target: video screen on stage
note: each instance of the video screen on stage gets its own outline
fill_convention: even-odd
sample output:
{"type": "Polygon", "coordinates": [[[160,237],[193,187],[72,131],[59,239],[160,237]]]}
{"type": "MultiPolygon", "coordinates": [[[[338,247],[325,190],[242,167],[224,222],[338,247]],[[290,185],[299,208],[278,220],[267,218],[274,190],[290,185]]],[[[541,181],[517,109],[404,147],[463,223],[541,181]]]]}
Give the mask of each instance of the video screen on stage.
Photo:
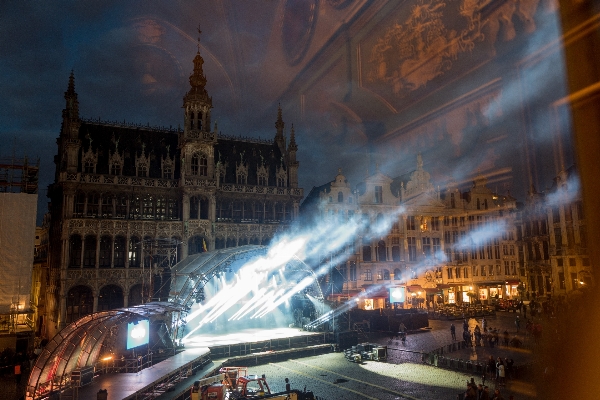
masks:
{"type": "Polygon", "coordinates": [[[389,298],[390,303],[401,303],[405,302],[405,288],[403,287],[398,287],[396,288],[390,288],[389,291],[389,298]]]}
{"type": "Polygon", "coordinates": [[[144,345],[149,343],[149,320],[142,320],[138,322],[128,323],[127,330],[127,343],[126,347],[128,350],[139,346],[144,345]]]}

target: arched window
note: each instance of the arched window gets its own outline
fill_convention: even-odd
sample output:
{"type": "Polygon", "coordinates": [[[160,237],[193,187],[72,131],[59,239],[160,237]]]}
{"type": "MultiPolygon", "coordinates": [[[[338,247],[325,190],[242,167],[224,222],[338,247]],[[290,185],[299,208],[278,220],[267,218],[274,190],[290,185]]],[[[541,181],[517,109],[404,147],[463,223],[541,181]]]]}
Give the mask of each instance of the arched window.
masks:
{"type": "Polygon", "coordinates": [[[208,161],[206,155],[202,154],[193,154],[191,161],[191,174],[199,176],[208,176],[208,171],[207,167],[208,165],[208,161]]]}
{"type": "Polygon", "coordinates": [[[188,255],[191,255],[201,253],[205,251],[204,249],[207,245],[205,239],[201,236],[194,236],[189,239],[188,244],[188,255]]]}
{"type": "Polygon", "coordinates": [[[387,261],[387,257],[386,246],[385,242],[382,240],[378,242],[378,257],[379,261],[387,261]]]}
{"type": "Polygon", "coordinates": [[[125,248],[126,244],[125,237],[121,236],[116,236],[114,240],[114,268],[123,268],[125,265],[125,248]]]}
{"type": "Polygon", "coordinates": [[[113,206],[113,196],[110,194],[106,194],[102,196],[102,207],[101,211],[103,219],[104,218],[112,218],[114,213],[113,206]]]}
{"type": "Polygon", "coordinates": [[[142,218],[147,219],[154,219],[155,215],[154,210],[154,199],[152,195],[148,194],[146,194],[143,199],[142,214],[142,218]]]}
{"type": "Polygon", "coordinates": [[[199,158],[199,175],[202,176],[207,176],[208,174],[208,160],[206,156],[207,155],[202,154],[199,158]]]}
{"type": "Polygon", "coordinates": [[[108,236],[102,236],[100,243],[99,266],[101,268],[110,268],[111,264],[112,248],[112,238],[108,236]]]}
{"type": "Polygon", "coordinates": [[[199,218],[202,219],[207,219],[209,218],[208,214],[209,208],[209,203],[208,199],[204,197],[200,197],[199,202],[199,218]]]}
{"type": "Polygon", "coordinates": [[[194,122],[195,114],[196,113],[192,112],[190,114],[190,129],[194,129],[194,122]]]}
{"type": "Polygon", "coordinates": [[[137,167],[137,176],[140,177],[147,177],[148,175],[148,167],[146,163],[139,163],[137,167]]]}
{"type": "Polygon", "coordinates": [[[397,269],[394,269],[394,280],[402,280],[402,276],[401,271],[399,268],[395,268],[397,269]]]}
{"type": "Polygon", "coordinates": [[[96,247],[97,239],[95,235],[90,235],[85,237],[84,244],[84,249],[83,264],[84,268],[91,268],[95,267],[96,261],[96,247]]]}
{"type": "Polygon", "coordinates": [[[364,238],[363,241],[363,261],[371,262],[371,244],[369,239],[368,238],[364,238]]]}
{"type": "Polygon", "coordinates": [[[99,293],[98,302],[98,306],[97,311],[105,311],[124,307],[124,300],[123,291],[120,286],[114,285],[107,285],[102,287],[99,293]]]}
{"type": "Polygon", "coordinates": [[[168,198],[167,201],[167,218],[173,220],[175,220],[179,218],[179,205],[176,199],[174,198],[168,198]]]}
{"type": "Polygon", "coordinates": [[[384,280],[390,280],[390,274],[389,270],[385,269],[382,271],[383,279],[384,280]]]}
{"type": "Polygon", "coordinates": [[[155,209],[155,215],[157,219],[164,219],[166,215],[166,199],[161,196],[156,198],[155,209]]]}
{"type": "Polygon", "coordinates": [[[189,219],[198,219],[199,213],[199,204],[198,197],[194,196],[190,197],[189,202],[190,206],[189,219]]]}
{"type": "Polygon", "coordinates": [[[115,214],[116,218],[122,218],[122,219],[126,218],[127,212],[127,196],[123,195],[121,195],[116,198],[116,203],[115,214]]]}
{"type": "Polygon", "coordinates": [[[88,195],[87,206],[87,211],[86,215],[89,217],[97,217],[98,215],[99,205],[99,201],[100,201],[98,193],[93,192],[88,195]]]}
{"type": "Polygon", "coordinates": [[[130,238],[128,255],[129,261],[129,267],[136,268],[140,268],[141,256],[141,243],[139,238],[134,236],[130,238]]]}
{"type": "Polygon", "coordinates": [[[111,166],[111,175],[120,175],[121,173],[121,168],[120,164],[116,163],[113,163],[111,166]]]}
{"type": "Polygon", "coordinates": [[[82,244],[82,240],[80,235],[74,234],[76,235],[71,235],[69,242],[69,267],[75,267],[77,268],[81,266],[82,244]]]}
{"type": "Polygon", "coordinates": [[[66,323],[70,323],[76,321],[82,317],[91,314],[93,311],[93,299],[92,290],[86,286],[81,285],[71,288],[68,292],[66,302],[66,323]]]}
{"type": "Polygon", "coordinates": [[[198,175],[199,169],[199,158],[198,154],[194,154],[191,159],[190,168],[191,166],[191,174],[194,175],[198,175]]]}
{"type": "Polygon", "coordinates": [[[339,203],[343,203],[343,194],[342,192],[338,192],[338,201],[339,203]]]}
{"type": "Polygon", "coordinates": [[[392,248],[392,260],[395,262],[399,262],[400,260],[400,246],[398,245],[393,245],[392,248]]]}
{"type": "Polygon", "coordinates": [[[128,307],[132,307],[138,305],[143,304],[142,289],[142,285],[140,284],[136,284],[131,287],[129,291],[128,300],[128,307]]]}
{"type": "Polygon", "coordinates": [[[223,238],[219,238],[215,239],[215,248],[218,249],[224,249],[225,247],[225,239],[223,238]]]}
{"type": "Polygon", "coordinates": [[[229,248],[235,247],[237,246],[237,242],[235,238],[228,238],[226,242],[226,247],[229,248]]]}
{"type": "Polygon", "coordinates": [[[85,208],[86,197],[84,193],[82,192],[78,192],[75,197],[74,208],[74,217],[79,218],[83,217],[85,208]]]}
{"type": "Polygon", "coordinates": [[[84,164],[84,173],[91,174],[93,174],[95,165],[94,166],[94,161],[90,159],[87,159],[84,164]]]}

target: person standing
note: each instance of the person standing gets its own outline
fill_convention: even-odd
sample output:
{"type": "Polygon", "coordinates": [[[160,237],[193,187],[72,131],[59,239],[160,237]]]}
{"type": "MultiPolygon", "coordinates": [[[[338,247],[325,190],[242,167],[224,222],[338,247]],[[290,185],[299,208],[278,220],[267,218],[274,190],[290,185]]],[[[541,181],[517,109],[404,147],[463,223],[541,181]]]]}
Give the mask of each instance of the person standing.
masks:
{"type": "Polygon", "coordinates": [[[285,390],[286,392],[290,392],[291,390],[291,386],[288,378],[285,378],[285,390]]]}
{"type": "Polygon", "coordinates": [[[454,324],[452,323],[450,327],[451,336],[453,341],[457,340],[456,339],[456,333],[454,324]]]}
{"type": "Polygon", "coordinates": [[[517,332],[518,333],[519,333],[520,327],[520,319],[518,315],[517,315],[515,320],[515,324],[517,332]]]}
{"type": "Polygon", "coordinates": [[[498,374],[498,384],[504,386],[505,384],[505,366],[501,358],[497,359],[499,360],[497,364],[498,374]]]}

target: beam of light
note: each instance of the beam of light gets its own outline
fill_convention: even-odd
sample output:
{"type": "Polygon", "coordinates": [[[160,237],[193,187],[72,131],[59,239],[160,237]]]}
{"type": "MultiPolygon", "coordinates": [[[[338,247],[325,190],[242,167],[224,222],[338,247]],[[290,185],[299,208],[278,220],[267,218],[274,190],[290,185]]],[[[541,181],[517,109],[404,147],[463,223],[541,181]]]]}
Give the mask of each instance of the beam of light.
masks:
{"type": "Polygon", "coordinates": [[[251,307],[263,298],[267,290],[267,288],[260,288],[254,297],[253,297],[245,304],[234,314],[228,319],[230,320],[234,320],[239,319],[245,314],[247,310],[251,309],[251,307]]]}
{"type": "Polygon", "coordinates": [[[282,296],[276,301],[271,304],[261,313],[259,317],[261,317],[265,315],[283,303],[295,294],[303,290],[314,282],[314,278],[311,276],[306,277],[300,282],[291,290],[290,290],[282,296]]]}

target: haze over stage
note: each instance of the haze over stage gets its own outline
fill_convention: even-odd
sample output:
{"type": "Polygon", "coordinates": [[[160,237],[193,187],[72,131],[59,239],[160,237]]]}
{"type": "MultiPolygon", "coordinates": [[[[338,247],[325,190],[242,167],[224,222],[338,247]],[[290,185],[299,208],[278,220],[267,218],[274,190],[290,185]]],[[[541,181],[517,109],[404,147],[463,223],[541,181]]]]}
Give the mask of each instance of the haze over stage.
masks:
{"type": "Polygon", "coordinates": [[[260,342],[269,340],[289,338],[301,336],[314,335],[314,332],[309,332],[296,328],[277,328],[273,329],[246,329],[230,333],[212,333],[200,334],[190,337],[186,343],[186,348],[199,347],[210,347],[237,344],[251,342],[260,342]]]}

